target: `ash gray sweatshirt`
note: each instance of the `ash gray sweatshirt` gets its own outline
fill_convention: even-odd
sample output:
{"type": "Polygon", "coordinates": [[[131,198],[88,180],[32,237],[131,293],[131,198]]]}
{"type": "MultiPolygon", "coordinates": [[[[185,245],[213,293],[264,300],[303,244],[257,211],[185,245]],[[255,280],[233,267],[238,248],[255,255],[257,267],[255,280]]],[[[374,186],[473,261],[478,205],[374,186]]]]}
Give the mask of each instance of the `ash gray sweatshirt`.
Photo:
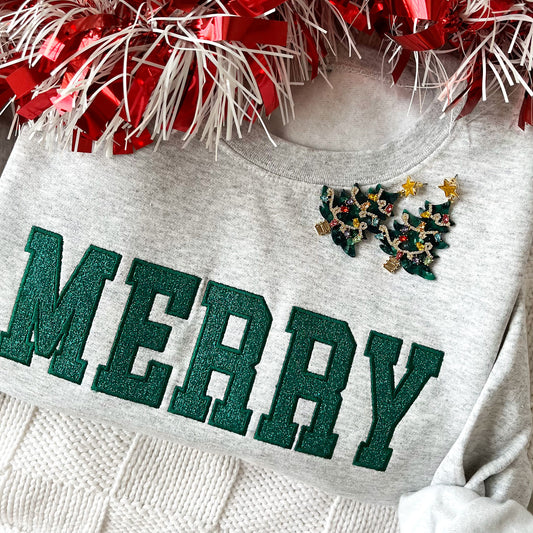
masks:
{"type": "Polygon", "coordinates": [[[440,107],[434,102],[423,115],[381,146],[348,152],[312,148],[276,136],[274,149],[256,123],[246,138],[222,143],[216,161],[197,140],[181,150],[171,143],[118,158],[48,151],[27,135],[19,138],[0,182],[0,391],[37,405],[163,437],[204,450],[233,456],[285,473],[326,492],[377,505],[398,505],[402,531],[477,531],[503,531],[496,519],[533,531],[529,515],[523,508],[532,493],[532,474],[526,451],[530,435],[529,374],[520,288],[531,235],[533,148],[531,135],[514,130],[517,99],[512,105],[489,108],[475,120],[439,121],[440,107]],[[438,186],[458,174],[460,199],[448,211],[454,225],[439,235],[448,245],[428,267],[437,279],[428,280],[401,267],[393,274],[382,267],[388,256],[368,229],[351,258],[339,234],[317,235],[324,184],[338,193],[355,185],[369,198],[378,182],[388,192],[399,192],[408,175],[427,185],[421,194],[396,201],[391,218],[383,217],[391,232],[405,209],[422,220],[429,207],[447,200],[438,186]]]}

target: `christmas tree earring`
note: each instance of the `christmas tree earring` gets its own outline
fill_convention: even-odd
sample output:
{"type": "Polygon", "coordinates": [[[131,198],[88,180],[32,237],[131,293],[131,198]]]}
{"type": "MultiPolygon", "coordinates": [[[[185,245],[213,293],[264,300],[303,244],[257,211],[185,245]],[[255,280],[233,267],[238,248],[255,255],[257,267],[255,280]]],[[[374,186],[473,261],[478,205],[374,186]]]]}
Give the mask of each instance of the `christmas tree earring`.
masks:
{"type": "Polygon", "coordinates": [[[320,196],[322,203],[320,211],[325,220],[316,224],[315,228],[319,235],[331,234],[333,242],[341,247],[345,253],[352,257],[356,256],[356,246],[361,240],[366,239],[366,230],[377,235],[380,231],[380,223],[387,219],[392,213],[394,204],[402,193],[387,193],[379,184],[374,188],[370,188],[366,194],[361,191],[357,183],[348,192],[343,189],[338,197],[332,188],[324,185],[320,196]]]}
{"type": "Polygon", "coordinates": [[[412,215],[408,210],[404,210],[401,217],[402,222],[394,220],[394,230],[390,230],[384,225],[380,225],[376,237],[382,241],[380,248],[391,257],[383,266],[391,273],[397,271],[400,266],[409,273],[419,275],[425,279],[434,280],[436,276],[430,271],[430,266],[437,257],[436,250],[445,248],[449,246],[443,239],[443,234],[448,232],[450,227],[455,223],[450,219],[449,212],[452,202],[459,198],[458,191],[457,176],[449,180],[445,179],[443,185],[439,186],[448,199],[445,203],[435,205],[425,200],[425,208],[420,208],[419,217],[412,215]]]}

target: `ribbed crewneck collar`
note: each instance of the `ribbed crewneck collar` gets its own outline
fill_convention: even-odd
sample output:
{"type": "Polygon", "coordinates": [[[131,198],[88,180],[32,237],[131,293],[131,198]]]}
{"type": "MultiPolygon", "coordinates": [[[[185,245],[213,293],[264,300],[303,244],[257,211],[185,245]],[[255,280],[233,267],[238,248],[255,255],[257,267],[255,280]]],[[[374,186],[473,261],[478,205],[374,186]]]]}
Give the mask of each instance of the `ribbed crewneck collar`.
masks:
{"type": "MultiPolygon", "coordinates": [[[[270,133],[277,146],[272,144],[258,120],[240,139],[224,140],[221,144],[223,150],[227,150],[260,168],[276,175],[300,181],[317,184],[348,185],[356,182],[363,184],[381,183],[404,175],[422,163],[439,149],[458,126],[454,118],[458,111],[442,114],[442,102],[438,101],[435,94],[427,94],[429,102],[414,124],[405,131],[401,131],[390,141],[370,150],[350,151],[336,151],[313,148],[292,142],[270,133]]],[[[376,50],[365,48],[365,59],[340,57],[332,66],[352,76],[354,71],[364,76],[376,78],[382,74],[382,57],[376,50]]]]}

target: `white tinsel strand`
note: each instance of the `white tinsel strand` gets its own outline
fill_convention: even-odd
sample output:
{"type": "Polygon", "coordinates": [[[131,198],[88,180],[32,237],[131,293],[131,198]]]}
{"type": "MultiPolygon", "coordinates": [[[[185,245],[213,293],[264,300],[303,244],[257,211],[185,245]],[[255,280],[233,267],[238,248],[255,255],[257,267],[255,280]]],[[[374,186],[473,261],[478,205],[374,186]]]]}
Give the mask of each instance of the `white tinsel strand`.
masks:
{"type": "MultiPolygon", "coordinates": [[[[85,48],[66,57],[32,92],[32,97],[57,89],[60,104],[73,97],[75,104],[70,112],[51,106],[32,122],[33,129],[43,132],[50,141],[66,147],[79,138],[77,124],[91,104],[103,93],[119,83],[125,96],[115,115],[107,120],[104,133],[93,145],[111,150],[116,132],[125,132],[127,139],[134,139],[150,126],[157,144],[168,138],[181,105],[187,95],[191,69],[195,68],[198,87],[195,101],[188,100],[192,121],[182,136],[185,143],[197,135],[209,149],[216,148],[221,137],[241,136],[254,120],[263,124],[264,109],[258,114],[255,110],[265,104],[253,70],[259,66],[266,81],[275,92],[283,123],[294,115],[291,86],[307,82],[311,77],[309,40],[316,49],[318,75],[326,77],[327,63],[320,50],[334,57],[340,44],[357,54],[354,42],[355,31],[342,17],[347,4],[325,0],[288,0],[255,18],[286,21],[288,37],[286,46],[264,44],[250,48],[237,41],[213,41],[201,38],[192,26],[212,19],[230,16],[227,0],[208,0],[188,11],[163,12],[164,0],[141,3],[137,0],[28,0],[18,3],[16,11],[0,11],[0,83],[3,69],[13,69],[19,66],[38,67],[43,60],[40,51],[44,41],[54,43],[66,26],[90,15],[121,13],[130,24],[95,40],[88,39],[85,48]],[[149,65],[161,73],[137,124],[131,125],[131,104],[126,97],[137,72],[149,65]],[[152,61],[152,54],[159,45],[165,45],[171,53],[162,66],[152,61]],[[82,62],[73,76],[65,78],[66,71],[76,58],[82,62]],[[207,96],[202,89],[207,84],[213,84],[207,96]],[[260,60],[268,57],[268,65],[260,60]]],[[[415,74],[412,92],[422,98],[420,89],[440,87],[445,105],[449,104],[472,88],[475,75],[482,100],[496,87],[507,101],[508,88],[518,84],[532,96],[530,74],[533,64],[533,0],[519,1],[505,11],[491,11],[491,0],[461,0],[450,5],[451,24],[456,24],[442,49],[414,51],[410,54],[415,74]],[[447,60],[452,51],[456,55],[453,63],[447,60]]],[[[392,11],[378,20],[390,26],[384,49],[392,71],[405,59],[405,50],[393,39],[406,30],[401,16],[395,17],[393,0],[392,11]]],[[[372,28],[374,0],[362,0],[355,11],[361,29],[372,28]]],[[[415,33],[430,29],[435,21],[413,19],[411,31],[415,33]]]]}
{"type": "MultiPolygon", "coordinates": [[[[149,56],[157,44],[164,42],[172,50],[137,127],[130,127],[126,136],[134,137],[150,125],[156,138],[167,139],[180,104],[185,96],[186,82],[194,57],[200,90],[194,106],[194,117],[190,127],[183,135],[184,140],[200,134],[209,150],[217,147],[222,131],[228,139],[234,131],[240,136],[243,123],[252,119],[246,112],[247,107],[262,105],[262,97],[251,68],[258,53],[272,58],[268,68],[263,69],[265,74],[272,82],[282,109],[293,108],[291,84],[310,80],[308,45],[301,29],[295,23],[295,13],[308,30],[318,51],[320,40],[328,53],[335,53],[337,40],[348,38],[348,46],[355,48],[348,28],[327,0],[290,0],[277,7],[278,19],[287,21],[290,35],[287,46],[261,45],[257,48],[246,48],[242,43],[201,39],[189,29],[192,22],[207,17],[209,7],[220,2],[208,2],[187,13],[177,13],[169,17],[158,17],[158,12],[138,9],[132,16],[133,22],[123,29],[88,44],[85,48],[68,57],[50,73],[50,77],[33,90],[32,97],[55,87],[62,98],[73,97],[77,103],[72,110],[62,113],[52,106],[32,122],[32,127],[63,147],[68,147],[75,138],[77,122],[100,93],[118,80],[125,89],[125,94],[137,69],[149,62],[149,56]],[[83,54],[86,59],[66,85],[62,81],[69,65],[83,54]],[[154,41],[140,47],[131,45],[134,38],[148,33],[154,35],[154,41]],[[126,71],[126,55],[134,50],[138,65],[130,72],[126,71]],[[207,75],[212,77],[213,86],[206,100],[202,103],[202,91],[207,75]],[[217,68],[214,76],[203,67],[207,60],[217,68]],[[109,77],[116,65],[121,65],[122,76],[109,77]],[[337,26],[347,33],[339,36],[337,26]],[[271,68],[278,69],[275,75],[271,68]]],[[[105,13],[113,14],[118,7],[136,10],[125,1],[43,1],[36,3],[24,2],[15,13],[1,14],[0,19],[0,33],[4,43],[10,42],[12,53],[6,52],[8,45],[2,44],[2,68],[26,64],[30,66],[38,65],[41,58],[40,50],[46,39],[57,38],[65,24],[87,16],[105,13]]],[[[129,118],[129,104],[126,99],[108,123],[104,133],[95,143],[94,148],[111,147],[114,134],[124,125],[118,114],[123,109],[129,118]]],[[[319,73],[324,76],[325,62],[319,53],[319,73]]]]}
{"type": "MultiPolygon", "coordinates": [[[[448,44],[445,49],[413,52],[418,62],[418,69],[424,64],[425,72],[423,76],[417,76],[417,82],[413,88],[414,91],[423,87],[438,86],[442,88],[440,99],[449,104],[468,87],[468,81],[475,64],[479,61],[482,72],[482,100],[486,99],[490,88],[498,86],[504,99],[508,101],[507,88],[519,83],[528,94],[533,94],[528,73],[533,67],[533,21],[531,8],[533,4],[530,0],[516,3],[509,11],[491,11],[490,0],[469,0],[461,3],[459,13],[462,25],[466,28],[483,22],[485,26],[478,30],[473,41],[465,46],[462,33],[456,33],[453,37],[458,44],[453,48],[448,44]],[[455,63],[453,71],[441,60],[453,51],[460,62],[450,61],[450,65],[455,63]]],[[[386,53],[389,55],[392,68],[396,67],[403,49],[399,44],[393,42],[388,45],[386,53]]],[[[402,35],[401,31],[391,24],[391,35],[402,35]]],[[[416,28],[417,32],[430,26],[426,24],[416,28]]]]}

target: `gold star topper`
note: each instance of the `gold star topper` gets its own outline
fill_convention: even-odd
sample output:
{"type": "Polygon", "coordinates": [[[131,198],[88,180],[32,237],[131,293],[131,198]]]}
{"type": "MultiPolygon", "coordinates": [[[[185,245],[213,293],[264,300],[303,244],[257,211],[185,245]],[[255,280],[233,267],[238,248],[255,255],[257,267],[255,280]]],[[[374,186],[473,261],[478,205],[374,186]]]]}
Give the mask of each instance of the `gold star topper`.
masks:
{"type": "Polygon", "coordinates": [[[413,181],[411,180],[411,176],[408,176],[406,181],[402,186],[403,190],[399,192],[402,196],[407,197],[411,195],[415,196],[417,193],[417,189],[423,187],[424,184],[420,183],[421,182],[413,181]]]}
{"type": "Polygon", "coordinates": [[[452,202],[459,197],[458,191],[457,174],[455,177],[449,180],[445,179],[443,185],[439,186],[439,187],[444,193],[448,199],[452,202]]]}

